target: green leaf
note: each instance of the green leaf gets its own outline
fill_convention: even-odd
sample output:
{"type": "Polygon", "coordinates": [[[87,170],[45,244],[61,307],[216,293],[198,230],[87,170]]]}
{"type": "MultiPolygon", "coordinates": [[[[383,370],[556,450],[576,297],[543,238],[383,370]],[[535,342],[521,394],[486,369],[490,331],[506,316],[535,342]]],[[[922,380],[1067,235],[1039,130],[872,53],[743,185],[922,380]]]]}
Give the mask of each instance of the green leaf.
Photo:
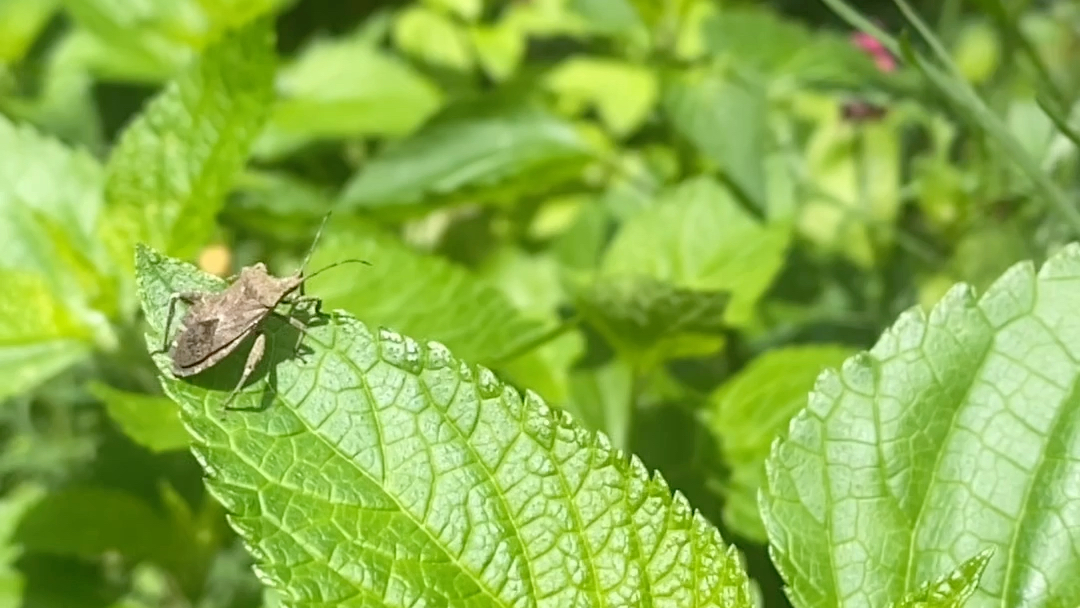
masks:
{"type": "Polygon", "coordinates": [[[16,562],[23,553],[23,549],[15,541],[15,532],[20,521],[29,510],[47,494],[46,488],[35,484],[25,483],[8,490],[0,500],[0,606],[19,606],[24,605],[23,591],[25,584],[23,573],[16,568],[16,562]]]}
{"type": "Polygon", "coordinates": [[[343,259],[356,258],[372,261],[371,267],[350,266],[311,278],[306,289],[319,296],[327,308],[343,308],[370,325],[392,327],[423,339],[440,341],[472,360],[493,364],[550,329],[548,325],[536,319],[523,316],[495,287],[462,268],[437,257],[416,252],[397,240],[372,228],[334,218],[309,266],[316,269],[343,259]]]}
{"type": "Polygon", "coordinates": [[[270,20],[261,19],[228,34],[206,50],[200,60],[167,87],[124,132],[109,161],[106,191],[107,211],[101,233],[121,268],[131,268],[134,243],[147,243],[181,257],[191,256],[203,245],[214,229],[214,220],[236,176],[245,162],[250,145],[265,122],[272,96],[272,82],[275,66],[274,39],[270,20]]]}
{"type": "Polygon", "coordinates": [[[839,252],[862,267],[871,267],[891,242],[892,228],[901,207],[901,118],[890,115],[875,123],[855,125],[842,119],[839,99],[821,99],[817,111],[822,120],[809,139],[805,153],[805,165],[801,170],[811,181],[809,187],[812,194],[803,201],[798,224],[800,233],[826,250],[839,252]]]}
{"type": "Polygon", "coordinates": [[[432,65],[463,71],[470,69],[473,65],[473,56],[466,29],[446,16],[422,6],[411,6],[400,14],[394,24],[393,31],[394,42],[403,52],[432,65]]]}
{"type": "Polygon", "coordinates": [[[153,452],[162,452],[188,448],[189,436],[179,419],[175,404],[168,398],[156,395],[134,393],[114,388],[99,382],[90,385],[90,390],[93,395],[104,403],[110,416],[129,438],[153,452]]]}
{"type": "Polygon", "coordinates": [[[5,286],[0,297],[0,402],[12,396],[32,389],[88,355],[93,341],[92,330],[73,314],[55,295],[42,276],[13,270],[0,270],[0,285],[5,286]]]}
{"type": "Polygon", "coordinates": [[[634,404],[633,399],[633,370],[624,362],[616,358],[600,366],[571,370],[569,374],[569,387],[570,395],[565,408],[583,425],[592,430],[601,432],[608,436],[616,449],[626,450],[629,446],[630,426],[634,404]]]}
{"type": "Polygon", "coordinates": [[[705,157],[716,163],[724,174],[757,210],[766,210],[766,181],[764,165],[769,134],[766,121],[768,105],[764,90],[760,85],[712,70],[687,73],[671,80],[665,88],[664,105],[676,131],[696,146],[705,157]]]}
{"type": "Polygon", "coordinates": [[[600,272],[603,277],[642,276],[672,285],[677,291],[730,292],[731,302],[724,317],[725,322],[736,325],[747,323],[751,319],[755,305],[783,265],[791,235],[791,225],[780,221],[762,223],[740,207],[728,191],[709,178],[699,177],[684,182],[662,194],[653,206],[633,216],[617,234],[601,261],[600,272]]]}
{"type": "Polygon", "coordinates": [[[0,107],[14,121],[26,120],[44,132],[51,134],[73,146],[79,146],[92,150],[100,150],[104,148],[101,117],[93,93],[94,82],[77,54],[79,49],[70,43],[79,36],[69,31],[57,40],[53,51],[44,58],[37,77],[39,84],[35,91],[24,96],[6,95],[0,98],[0,107]]]}
{"type": "Polygon", "coordinates": [[[504,21],[492,26],[481,24],[472,25],[469,29],[469,35],[478,60],[488,76],[497,81],[507,80],[517,69],[524,58],[527,40],[524,33],[508,22],[504,21]]]}
{"type": "Polygon", "coordinates": [[[467,21],[475,21],[481,16],[484,6],[484,0],[425,0],[425,3],[430,5],[434,8],[454,13],[461,18],[467,21]]]}
{"type": "MultiPolygon", "coordinates": [[[[812,32],[799,21],[783,17],[775,11],[764,7],[743,5],[727,7],[721,11],[717,11],[704,23],[703,32],[706,46],[717,59],[733,63],[744,69],[758,71],[774,81],[794,80],[800,83],[862,88],[881,76],[872,59],[840,34],[820,30],[812,32]]],[[[779,86],[791,86],[788,82],[779,86]]]]}
{"type": "Polygon", "coordinates": [[[58,8],[58,0],[0,0],[0,66],[17,63],[21,60],[58,8]]]}
{"type": "Polygon", "coordinates": [[[720,439],[720,451],[731,475],[723,487],[725,500],[723,516],[726,525],[744,537],[766,544],[767,536],[758,511],[757,501],[759,489],[764,485],[765,470],[764,464],[775,436],[785,436],[790,419],[806,404],[806,398],[820,372],[827,367],[839,366],[847,356],[853,354],[851,348],[832,345],[793,346],[765,352],[728,380],[710,397],[709,426],[714,436],[720,439]]]}
{"type": "Polygon", "coordinates": [[[36,272],[51,285],[58,297],[76,307],[94,302],[107,310],[117,295],[108,288],[109,269],[101,245],[93,238],[102,205],[103,169],[97,161],[83,150],[73,150],[25,125],[17,126],[0,116],[0,150],[7,152],[0,156],[0,242],[4,242],[4,256],[0,263],[1,267],[36,272]]]}
{"type": "Polygon", "coordinates": [[[594,151],[574,126],[531,106],[484,103],[463,108],[455,107],[411,137],[390,147],[370,162],[345,185],[339,204],[347,208],[366,207],[416,206],[426,199],[433,202],[468,189],[476,196],[483,195],[483,188],[491,188],[507,182],[528,184],[531,191],[540,191],[570,176],[593,157],[594,151]]]}
{"type": "MultiPolygon", "coordinates": [[[[270,354],[277,383],[269,407],[259,412],[233,412],[222,422],[219,409],[225,392],[170,377],[166,357],[157,356],[165,389],[180,405],[212,493],[231,513],[230,520],[255,557],[262,579],[280,591],[287,605],[342,606],[414,604],[476,606],[632,605],[650,600],[678,605],[750,607],[749,585],[736,550],[725,546],[717,531],[637,460],[611,450],[605,438],[582,430],[568,415],[556,413],[533,394],[519,395],[486,369],[463,363],[439,343],[422,344],[386,329],[376,333],[346,313],[336,313],[310,328],[304,343],[312,351],[306,359],[290,358],[288,340],[276,341],[270,354]]],[[[148,344],[159,344],[170,292],[222,282],[140,246],[137,265],[142,304],[151,328],[148,344]]],[[[252,402],[255,395],[245,390],[235,405],[252,402]]],[[[206,374],[220,380],[226,372],[216,369],[206,374]]]]}
{"type": "Polygon", "coordinates": [[[1074,346],[1080,343],[1080,326],[1075,321],[1076,302],[1080,299],[1080,246],[1071,243],[1036,272],[1032,263],[1016,264],[978,299],[967,285],[956,285],[928,314],[917,308],[904,313],[870,351],[847,359],[841,370],[822,373],[805,409],[792,420],[787,439],[775,443],[767,463],[767,488],[760,501],[775,561],[797,606],[886,604],[957,568],[961,561],[988,549],[995,551],[968,606],[1015,605],[1036,597],[1048,605],[1076,605],[1080,600],[1080,557],[1071,531],[1080,527],[1080,512],[1071,507],[1080,466],[1077,435],[1080,424],[1080,368],[1074,346]]]}
{"type": "Polygon", "coordinates": [[[277,91],[279,99],[269,127],[285,136],[309,138],[328,137],[352,137],[366,135],[400,136],[412,131],[431,115],[442,102],[442,94],[434,84],[396,57],[382,52],[357,35],[337,40],[316,40],[293,61],[282,67],[277,76],[277,91]]]}
{"type": "Polygon", "coordinates": [[[890,608],[963,608],[977,588],[982,575],[993,553],[993,549],[986,549],[958,566],[954,571],[926,583],[906,595],[901,600],[890,605],[890,608]]]}
{"type": "Polygon", "coordinates": [[[288,9],[297,0],[196,0],[209,19],[218,29],[235,27],[239,26],[267,13],[280,13],[288,9]]]}
{"type": "Polygon", "coordinates": [[[596,108],[600,117],[610,130],[620,136],[626,136],[639,128],[653,109],[659,94],[659,85],[656,75],[648,67],[617,60],[581,56],[568,59],[554,69],[546,78],[546,86],[564,99],[564,103],[579,105],[587,104],[596,108]]]}
{"type": "Polygon", "coordinates": [[[148,82],[156,82],[169,77],[192,56],[193,50],[201,43],[202,13],[192,0],[161,3],[148,3],[135,0],[68,0],[63,3],[67,13],[79,25],[78,36],[86,66],[98,74],[109,78],[148,82]]]}
{"type": "Polygon", "coordinates": [[[178,566],[187,555],[187,547],[191,541],[171,526],[167,518],[158,513],[140,498],[124,492],[100,487],[82,487],[53,492],[43,498],[21,520],[16,532],[16,538],[26,551],[96,559],[106,552],[114,550],[132,561],[151,560],[165,566],[178,566]]]}
{"type": "Polygon", "coordinates": [[[668,359],[706,355],[720,350],[724,343],[723,319],[731,297],[726,291],[707,291],[681,288],[643,276],[623,276],[600,279],[579,288],[575,294],[575,302],[581,313],[614,347],[618,349],[637,366],[648,368],[668,359]]]}

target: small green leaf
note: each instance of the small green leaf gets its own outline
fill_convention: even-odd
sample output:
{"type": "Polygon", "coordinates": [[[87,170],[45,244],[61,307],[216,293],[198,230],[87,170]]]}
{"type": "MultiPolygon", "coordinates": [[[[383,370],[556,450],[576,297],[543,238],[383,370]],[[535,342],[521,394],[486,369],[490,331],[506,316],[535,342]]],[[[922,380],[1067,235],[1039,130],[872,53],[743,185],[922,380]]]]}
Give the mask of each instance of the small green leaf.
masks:
{"type": "Polygon", "coordinates": [[[422,6],[411,6],[401,13],[394,24],[393,31],[394,42],[403,52],[432,65],[463,71],[470,69],[473,65],[473,56],[466,29],[442,14],[422,6]]]}
{"type": "Polygon", "coordinates": [[[3,267],[37,272],[52,285],[57,294],[74,303],[83,303],[91,297],[80,288],[96,289],[108,274],[101,246],[94,240],[94,229],[101,211],[104,174],[101,165],[85,151],[71,149],[25,125],[16,126],[0,115],[0,149],[7,153],[0,155],[0,242],[4,243],[4,258],[0,262],[3,267]],[[64,248],[80,252],[80,259],[90,266],[92,277],[83,281],[78,266],[57,253],[64,248]]]}
{"type": "Polygon", "coordinates": [[[345,207],[365,207],[414,206],[431,197],[434,201],[470,188],[476,196],[483,190],[510,181],[528,184],[531,191],[539,191],[571,175],[593,157],[593,150],[574,126],[532,106],[479,104],[463,108],[455,107],[411,137],[389,148],[366,165],[345,185],[339,204],[345,207]]]}
{"type": "Polygon", "coordinates": [[[993,554],[993,549],[986,549],[958,566],[955,570],[932,581],[925,583],[917,589],[905,595],[903,599],[890,605],[890,608],[963,608],[978,587],[981,578],[993,554]]]}
{"type": "Polygon", "coordinates": [[[45,487],[30,483],[23,483],[6,491],[0,501],[0,606],[24,606],[23,590],[25,585],[24,576],[16,566],[16,562],[24,551],[15,540],[15,533],[19,523],[26,513],[48,493],[45,487]]]}
{"type": "MultiPolygon", "coordinates": [[[[179,403],[212,494],[231,512],[230,520],[255,557],[261,578],[282,593],[285,604],[312,606],[410,605],[513,606],[637,605],[647,600],[674,605],[751,607],[749,584],[735,548],[725,547],[716,529],[635,459],[612,450],[605,438],[582,430],[567,414],[558,414],[530,392],[523,397],[486,369],[463,363],[438,343],[422,344],[389,330],[374,331],[347,314],[335,313],[307,331],[307,358],[290,358],[288,340],[274,341],[274,389],[269,407],[258,412],[233,412],[222,422],[220,408],[225,392],[198,382],[171,378],[166,357],[156,357],[166,392],[179,403]]],[[[169,292],[221,283],[188,265],[139,247],[137,267],[142,305],[152,331],[147,344],[160,343],[169,292]]],[[[256,395],[246,390],[234,405],[252,404],[256,395]]]]}
{"type": "Polygon", "coordinates": [[[347,266],[310,279],[307,288],[310,293],[318,294],[328,308],[343,308],[372,325],[394,327],[423,339],[440,341],[473,360],[492,364],[515,351],[549,329],[547,325],[538,320],[524,316],[493,286],[464,269],[437,257],[413,251],[399,241],[372,228],[344,222],[344,218],[334,218],[309,266],[316,269],[343,259],[357,258],[371,261],[372,267],[347,266]]]}
{"type": "Polygon", "coordinates": [[[61,302],[57,300],[51,288],[40,275],[11,270],[0,270],[0,283],[3,287],[3,293],[0,297],[0,401],[12,396],[32,389],[83,358],[89,353],[93,340],[92,331],[61,302]]]}
{"type": "Polygon", "coordinates": [[[581,288],[575,293],[575,301],[582,315],[613,345],[636,364],[646,368],[672,358],[700,356],[718,351],[724,343],[723,319],[731,297],[726,291],[709,291],[681,288],[643,276],[603,277],[581,288]]]}
{"type": "Polygon", "coordinates": [[[169,399],[162,396],[129,392],[114,388],[99,382],[90,385],[90,392],[104,403],[110,416],[130,439],[154,452],[162,452],[188,448],[189,436],[181,423],[174,403],[169,399]]]}
{"type": "Polygon", "coordinates": [[[766,121],[768,105],[764,89],[757,84],[728,75],[720,74],[714,71],[691,72],[671,80],[665,88],[664,106],[677,132],[695,145],[705,157],[716,163],[724,174],[744,195],[755,208],[762,211],[767,209],[765,169],[764,165],[769,134],[766,121]]]}
{"type": "Polygon", "coordinates": [[[806,165],[802,170],[811,180],[811,195],[803,202],[798,223],[800,234],[827,250],[837,251],[864,267],[872,267],[891,240],[891,227],[899,213],[901,200],[901,120],[890,115],[875,123],[855,125],[842,119],[838,99],[821,100],[818,110],[821,121],[811,136],[806,149],[806,165]]]}
{"type": "Polygon", "coordinates": [[[201,15],[198,7],[189,0],[161,3],[147,3],[136,0],[68,0],[63,3],[65,11],[79,27],[70,42],[78,48],[76,53],[82,64],[96,75],[111,79],[141,82],[159,82],[170,77],[191,58],[200,41],[201,15]]]}
{"type": "Polygon", "coordinates": [[[1080,557],[1072,530],[1080,529],[1080,511],[1074,509],[1075,481],[1080,474],[1080,402],[1079,325],[1075,321],[1076,302],[1080,300],[1080,245],[1070,244],[1037,271],[1031,263],[1016,264],[978,299],[968,285],[956,285],[928,314],[917,308],[904,313],[871,350],[848,359],[839,372],[827,371],[820,376],[806,408],[792,420],[788,438],[774,443],[767,465],[767,488],[760,501],[774,559],[797,606],[884,604],[899,600],[925,582],[949,574],[965,559],[991,548],[995,552],[967,606],[1014,605],[1035,597],[1047,605],[1071,606],[1080,603],[1080,557]]]}
{"type": "Polygon", "coordinates": [[[633,400],[633,369],[623,361],[614,358],[612,361],[596,367],[571,370],[569,374],[569,389],[570,395],[565,408],[582,424],[591,430],[602,432],[610,437],[615,448],[625,450],[629,447],[630,424],[634,405],[633,400]]]}
{"type": "Polygon", "coordinates": [[[710,398],[709,428],[720,441],[721,454],[731,474],[725,485],[724,521],[727,526],[744,537],[766,544],[767,536],[758,511],[757,500],[759,490],[764,484],[764,463],[769,454],[771,443],[776,436],[784,436],[790,420],[804,405],[818,375],[825,368],[840,365],[846,357],[854,353],[851,348],[829,345],[790,346],[766,352],[757,357],[719,388],[710,398]]]}
{"type": "Polygon", "coordinates": [[[492,26],[480,24],[469,27],[469,35],[478,60],[487,74],[496,81],[503,81],[512,76],[524,58],[527,40],[524,33],[508,22],[504,21],[492,26]]]}
{"type": "Polygon", "coordinates": [[[615,60],[582,56],[569,59],[555,68],[546,78],[546,86],[569,102],[577,104],[588,104],[596,108],[601,118],[611,131],[620,136],[625,136],[636,130],[653,110],[659,95],[659,84],[655,73],[646,66],[615,60]]]}
{"type": "Polygon", "coordinates": [[[606,252],[600,268],[601,275],[607,277],[643,276],[669,284],[681,291],[730,292],[732,299],[723,320],[735,325],[747,323],[751,319],[755,305],[784,264],[792,227],[786,222],[760,222],[739,206],[729,192],[709,178],[702,177],[689,180],[669,190],[651,207],[633,216],[620,230],[606,252]]]}
{"type": "Polygon", "coordinates": [[[475,21],[481,16],[484,6],[484,0],[425,0],[426,4],[438,9],[455,13],[461,18],[467,21],[475,21]]]}
{"type": "Polygon", "coordinates": [[[546,3],[549,6],[541,6],[540,10],[550,14],[552,18],[565,23],[570,34],[578,32],[573,32],[571,16],[575,19],[581,19],[584,30],[580,34],[596,34],[612,36],[620,36],[641,43],[647,42],[649,25],[644,21],[633,0],[566,0],[559,2],[546,3]],[[552,10],[551,3],[568,12],[560,14],[552,10]]]}
{"type": "Polygon", "coordinates": [[[282,67],[277,76],[278,102],[269,127],[293,138],[348,137],[367,135],[401,136],[412,131],[432,114],[442,102],[442,94],[436,86],[401,60],[378,50],[357,35],[338,40],[317,40],[302,52],[294,61],[282,67]]]}
{"type": "Polygon", "coordinates": [[[264,123],[270,105],[275,61],[271,20],[262,19],[230,33],[208,48],[196,63],[156,97],[123,134],[109,161],[106,189],[107,211],[101,237],[109,245],[116,263],[130,269],[133,244],[145,242],[184,258],[195,254],[211,234],[223,200],[247,158],[248,149],[264,123]]]}

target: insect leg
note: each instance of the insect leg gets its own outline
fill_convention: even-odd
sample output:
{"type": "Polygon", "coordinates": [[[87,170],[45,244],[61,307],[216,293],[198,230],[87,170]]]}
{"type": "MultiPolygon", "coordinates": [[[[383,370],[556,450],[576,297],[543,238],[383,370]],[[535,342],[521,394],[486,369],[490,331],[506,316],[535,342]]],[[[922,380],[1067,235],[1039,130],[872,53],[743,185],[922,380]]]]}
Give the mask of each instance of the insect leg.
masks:
{"type": "Polygon", "coordinates": [[[223,409],[229,409],[228,405],[235,397],[247,381],[261,360],[265,353],[266,345],[266,334],[260,332],[257,336],[248,355],[239,381],[226,398],[222,405],[223,409]]]}
{"type": "Polygon", "coordinates": [[[199,292],[180,292],[171,294],[169,298],[168,313],[166,323],[163,334],[163,345],[161,349],[153,352],[152,355],[160,354],[167,351],[171,325],[175,312],[175,308],[177,301],[183,301],[189,305],[193,304],[202,297],[203,294],[199,292]]]}
{"type": "Polygon", "coordinates": [[[300,321],[294,317],[287,315],[286,319],[294,328],[298,330],[298,337],[294,347],[294,352],[299,350],[302,340],[307,334],[307,327],[300,321]]]}

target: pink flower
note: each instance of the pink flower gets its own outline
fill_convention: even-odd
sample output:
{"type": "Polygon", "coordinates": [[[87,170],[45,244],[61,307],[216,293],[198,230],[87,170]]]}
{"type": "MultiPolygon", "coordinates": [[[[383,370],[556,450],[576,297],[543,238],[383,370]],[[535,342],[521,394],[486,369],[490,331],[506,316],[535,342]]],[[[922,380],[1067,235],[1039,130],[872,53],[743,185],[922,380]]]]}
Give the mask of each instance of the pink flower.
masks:
{"type": "Polygon", "coordinates": [[[897,63],[894,58],[879,40],[868,34],[863,32],[856,32],[851,37],[852,43],[872,57],[879,70],[886,72],[891,72],[897,69],[897,63]]]}

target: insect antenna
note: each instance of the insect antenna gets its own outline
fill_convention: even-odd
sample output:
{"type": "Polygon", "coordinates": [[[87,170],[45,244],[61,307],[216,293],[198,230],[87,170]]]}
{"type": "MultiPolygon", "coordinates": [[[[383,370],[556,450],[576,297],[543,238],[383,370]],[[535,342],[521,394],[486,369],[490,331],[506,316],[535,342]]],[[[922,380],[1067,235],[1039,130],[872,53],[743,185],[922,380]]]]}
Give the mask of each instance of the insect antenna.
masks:
{"type": "Polygon", "coordinates": [[[349,263],[360,263],[371,266],[371,263],[366,260],[355,258],[349,258],[328,265],[306,276],[305,281],[325,271],[338,266],[349,263]]]}
{"type": "Polygon", "coordinates": [[[304,258],[300,267],[301,272],[305,269],[312,256],[317,245],[320,239],[326,224],[332,212],[328,211],[324,216],[309,248],[304,258]]]}

